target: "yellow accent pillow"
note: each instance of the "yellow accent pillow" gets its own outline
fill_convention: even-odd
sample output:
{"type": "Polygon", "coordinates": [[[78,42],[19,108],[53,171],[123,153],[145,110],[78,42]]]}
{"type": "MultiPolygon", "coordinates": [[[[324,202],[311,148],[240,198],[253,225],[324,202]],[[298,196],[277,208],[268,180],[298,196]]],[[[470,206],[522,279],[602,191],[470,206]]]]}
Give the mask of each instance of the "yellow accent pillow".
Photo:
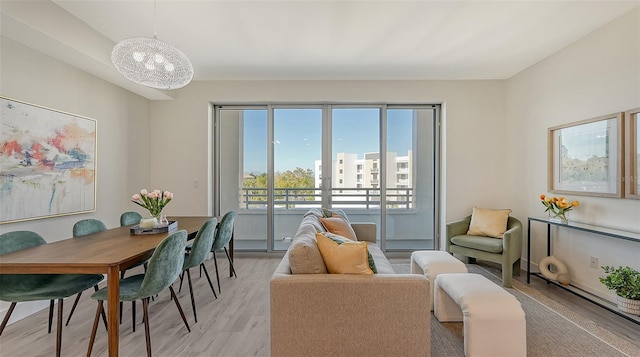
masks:
{"type": "Polygon", "coordinates": [[[510,209],[497,210],[480,208],[474,206],[471,221],[467,235],[484,236],[499,238],[503,238],[505,231],[506,231],[508,218],[511,211],[510,209]]]}
{"type": "Polygon", "coordinates": [[[328,232],[353,240],[358,240],[355,233],[349,222],[338,216],[339,217],[321,218],[319,219],[321,223],[328,232]]]}
{"type": "Polygon", "coordinates": [[[320,233],[316,233],[317,244],[327,269],[330,274],[374,274],[373,270],[369,267],[368,258],[368,248],[366,242],[348,241],[340,244],[320,233]]]}

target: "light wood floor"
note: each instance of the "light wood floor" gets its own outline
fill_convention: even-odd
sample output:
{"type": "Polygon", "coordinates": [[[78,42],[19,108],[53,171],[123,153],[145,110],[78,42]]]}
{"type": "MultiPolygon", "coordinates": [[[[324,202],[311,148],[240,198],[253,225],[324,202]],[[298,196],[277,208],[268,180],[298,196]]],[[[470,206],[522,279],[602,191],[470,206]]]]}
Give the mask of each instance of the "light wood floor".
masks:
{"type": "MultiPolygon", "coordinates": [[[[228,278],[228,264],[221,264],[221,275],[222,294],[215,300],[204,277],[199,278],[196,269],[192,272],[199,322],[194,323],[186,282],[178,296],[192,329],[188,334],[167,291],[150,304],[151,340],[154,356],[269,356],[269,280],[281,258],[236,257],[237,278],[228,278]]],[[[0,357],[20,356],[53,356],[55,349],[55,332],[47,334],[47,309],[8,326],[0,338],[0,357]]],[[[553,299],[569,306],[583,316],[609,328],[615,333],[640,347],[640,325],[635,324],[569,293],[534,279],[531,285],[553,299]]],[[[90,294],[85,293],[69,326],[63,328],[63,356],[85,356],[97,302],[89,299],[90,294]]],[[[141,320],[142,304],[138,303],[136,333],[131,330],[131,304],[125,304],[123,322],[120,328],[120,356],[146,356],[144,329],[141,320]]],[[[100,324],[92,356],[106,356],[107,332],[100,324]]],[[[69,298],[65,303],[65,319],[73,301],[69,298]]],[[[215,281],[213,262],[208,262],[209,271],[215,281]]],[[[392,263],[409,263],[408,259],[392,259],[392,263]]],[[[526,277],[523,273],[518,279],[523,281],[526,277]]],[[[178,282],[173,285],[177,292],[178,282]]]]}

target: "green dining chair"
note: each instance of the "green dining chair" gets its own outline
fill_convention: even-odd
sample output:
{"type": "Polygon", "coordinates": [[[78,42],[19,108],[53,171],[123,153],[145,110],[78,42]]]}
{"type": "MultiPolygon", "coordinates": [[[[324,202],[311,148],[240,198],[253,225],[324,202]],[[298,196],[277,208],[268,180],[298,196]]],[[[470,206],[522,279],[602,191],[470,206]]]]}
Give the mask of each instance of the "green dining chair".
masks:
{"type": "Polygon", "coordinates": [[[218,225],[211,251],[213,255],[216,272],[216,275],[219,293],[221,294],[219,272],[216,256],[216,252],[217,252],[223,249],[229,262],[233,276],[237,277],[234,267],[226,246],[232,238],[234,226],[234,222],[236,215],[236,211],[228,211],[223,217],[218,225]]]}
{"type": "MultiPolygon", "coordinates": [[[[78,221],[74,225],[72,231],[73,237],[81,237],[96,233],[107,230],[106,225],[102,221],[95,219],[86,219],[78,221]]],[[[77,295],[67,320],[65,326],[68,326],[71,319],[74,313],[83,292],[79,292],[77,295]]],[[[94,286],[95,291],[98,291],[98,285],[94,286]]]]}
{"type": "MultiPolygon", "coordinates": [[[[142,215],[136,212],[131,211],[129,212],[125,212],[121,214],[120,219],[120,227],[128,226],[136,224],[139,224],[141,219],[142,219],[142,215]]],[[[148,260],[144,260],[136,264],[129,268],[130,269],[143,265],[146,272],[147,264],[148,260]]],[[[123,279],[125,275],[126,270],[122,270],[120,278],[123,279]]]]}
{"type": "MultiPolygon", "coordinates": [[[[147,356],[152,357],[149,329],[148,305],[150,298],[168,287],[172,297],[185,325],[190,333],[190,328],[174,290],[171,285],[178,277],[182,271],[185,250],[187,239],[187,231],[181,229],[165,238],[156,248],[148,263],[147,273],[130,276],[120,281],[119,301],[128,301],[142,300],[144,318],[147,356]]],[[[91,355],[95,339],[99,317],[104,308],[103,306],[108,294],[108,288],[102,288],[90,297],[99,302],[95,317],[87,353],[87,357],[91,355]]]]}
{"type": "Polygon", "coordinates": [[[197,316],[194,296],[190,272],[190,268],[200,266],[204,271],[209,284],[215,298],[218,299],[209,275],[204,263],[211,250],[213,244],[215,231],[217,223],[217,218],[212,218],[207,220],[198,231],[192,245],[186,254],[182,268],[182,273],[180,276],[180,287],[179,291],[181,291],[184,276],[185,272],[187,276],[191,301],[195,321],[197,324],[197,316]]]}
{"type": "MultiPolygon", "coordinates": [[[[99,274],[0,274],[0,301],[12,302],[0,326],[0,335],[1,335],[15,307],[18,302],[45,300],[58,300],[58,311],[56,345],[56,356],[60,356],[62,340],[62,325],[63,303],[64,298],[77,294],[97,284],[103,280],[103,275],[99,274]]],[[[29,231],[16,231],[0,234],[0,255],[5,254],[46,244],[45,240],[35,232],[29,231]]],[[[50,304],[49,325],[51,325],[52,307],[50,304]]]]}
{"type": "MultiPolygon", "coordinates": [[[[82,237],[107,230],[106,225],[101,221],[97,219],[86,219],[78,221],[74,224],[72,233],[74,238],[78,237],[82,237]]],[[[69,323],[82,294],[80,292],[76,297],[65,326],[68,326],[69,323]]],[[[136,214],[141,217],[142,216],[135,212],[126,212],[120,217],[121,225],[125,214],[130,220],[133,215],[127,215],[127,213],[136,214]]],[[[122,323],[123,303],[120,304],[119,318],[122,323]]],[[[135,302],[132,307],[134,316],[132,323],[135,332],[135,302]]],[[[144,263],[146,271],[146,261],[133,265],[130,269],[134,268],[144,263]]],[[[123,279],[127,270],[122,270],[120,274],[120,278],[123,279]]],[[[95,285],[95,291],[98,291],[98,287],[95,285]]]]}
{"type": "Polygon", "coordinates": [[[121,227],[139,224],[141,219],[142,219],[142,215],[140,213],[131,211],[129,212],[125,212],[121,214],[120,219],[120,225],[121,227]]]}
{"type": "Polygon", "coordinates": [[[97,219],[86,219],[78,221],[74,224],[73,229],[73,237],[80,237],[85,236],[107,230],[106,225],[101,221],[97,219]]]}

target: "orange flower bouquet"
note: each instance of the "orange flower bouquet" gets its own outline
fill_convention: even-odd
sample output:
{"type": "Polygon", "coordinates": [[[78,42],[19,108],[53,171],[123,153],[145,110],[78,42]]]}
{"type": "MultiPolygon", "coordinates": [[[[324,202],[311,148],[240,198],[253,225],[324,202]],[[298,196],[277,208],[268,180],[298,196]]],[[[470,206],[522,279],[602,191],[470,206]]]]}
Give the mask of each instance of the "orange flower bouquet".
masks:
{"type": "Polygon", "coordinates": [[[564,197],[546,197],[543,193],[540,197],[541,202],[546,208],[545,212],[549,212],[550,220],[559,220],[563,223],[567,223],[568,221],[566,213],[571,210],[575,207],[579,206],[579,201],[574,201],[570,202],[564,197]]]}

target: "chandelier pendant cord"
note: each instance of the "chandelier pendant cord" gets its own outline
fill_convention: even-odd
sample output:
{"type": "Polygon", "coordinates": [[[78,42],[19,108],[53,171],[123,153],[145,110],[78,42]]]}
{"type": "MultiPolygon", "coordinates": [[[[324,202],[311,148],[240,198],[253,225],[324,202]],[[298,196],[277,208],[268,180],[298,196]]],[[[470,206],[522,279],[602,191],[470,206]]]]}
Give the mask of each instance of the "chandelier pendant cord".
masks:
{"type": "Polygon", "coordinates": [[[157,2],[158,1],[154,0],[154,38],[157,39],[157,2]]]}

